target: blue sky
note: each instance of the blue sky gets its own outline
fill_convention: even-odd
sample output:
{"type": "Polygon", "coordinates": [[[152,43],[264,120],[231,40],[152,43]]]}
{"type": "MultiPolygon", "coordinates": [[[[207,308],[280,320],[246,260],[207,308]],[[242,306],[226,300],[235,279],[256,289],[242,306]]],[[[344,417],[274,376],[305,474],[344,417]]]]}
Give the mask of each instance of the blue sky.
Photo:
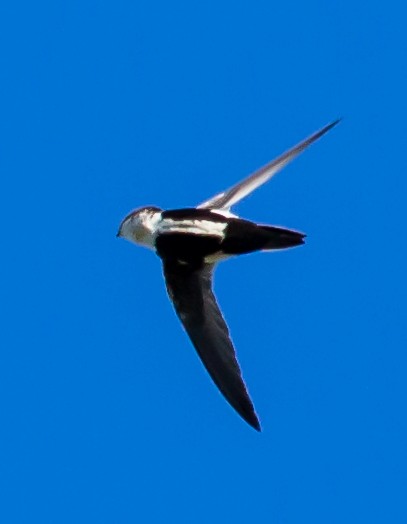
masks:
{"type": "Polygon", "coordinates": [[[1,416],[0,447],[0,521],[6,523],[262,522],[279,523],[407,522],[406,389],[406,138],[405,5],[401,2],[283,2],[117,2],[97,1],[40,2],[11,2],[1,7],[1,68],[0,169],[2,177],[2,313],[0,379],[1,416]],[[159,260],[152,253],[114,238],[119,222],[132,208],[149,204],[172,208],[194,205],[240,179],[315,130],[341,115],[344,121],[264,187],[236,207],[238,214],[253,220],[300,229],[308,234],[305,247],[273,254],[257,254],[225,262],[216,273],[216,292],[231,330],[243,371],[264,430],[258,435],[233,412],[211,383],[173,312],[165,292],[159,260]]]}

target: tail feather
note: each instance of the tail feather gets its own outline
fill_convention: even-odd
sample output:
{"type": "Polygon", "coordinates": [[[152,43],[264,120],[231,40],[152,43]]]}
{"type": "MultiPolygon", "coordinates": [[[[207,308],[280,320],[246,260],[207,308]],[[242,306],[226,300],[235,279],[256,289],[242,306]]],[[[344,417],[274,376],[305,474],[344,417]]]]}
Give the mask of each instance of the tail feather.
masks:
{"type": "Polygon", "coordinates": [[[259,225],[255,223],[239,219],[230,223],[227,230],[225,238],[222,243],[222,251],[227,254],[233,254],[237,255],[262,250],[266,250],[281,249],[293,247],[303,244],[305,236],[303,233],[275,226],[259,225]]]}
{"type": "Polygon", "coordinates": [[[281,249],[293,247],[304,244],[304,239],[306,235],[302,233],[296,231],[278,227],[270,226],[261,226],[262,230],[267,234],[269,238],[265,245],[264,245],[262,249],[281,249]]]}

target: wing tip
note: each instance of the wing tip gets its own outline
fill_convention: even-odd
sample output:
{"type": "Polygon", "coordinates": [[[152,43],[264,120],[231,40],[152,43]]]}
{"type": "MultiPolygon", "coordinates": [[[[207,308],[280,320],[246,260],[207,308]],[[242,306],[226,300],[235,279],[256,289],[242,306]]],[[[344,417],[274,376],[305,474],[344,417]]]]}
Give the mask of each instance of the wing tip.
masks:
{"type": "Polygon", "coordinates": [[[343,119],[343,117],[338,117],[326,126],[328,128],[327,130],[331,129],[341,122],[343,119]]]}
{"type": "Polygon", "coordinates": [[[318,131],[312,135],[311,134],[311,138],[312,142],[325,134],[337,125],[342,121],[342,117],[339,117],[334,120],[326,125],[318,131]]]}
{"type": "Polygon", "coordinates": [[[248,425],[249,425],[258,432],[262,431],[261,425],[257,415],[253,409],[250,413],[243,413],[238,411],[238,412],[248,425]]]}
{"type": "Polygon", "coordinates": [[[257,432],[261,433],[262,431],[262,429],[259,421],[256,417],[256,419],[253,423],[249,423],[257,432]]]}

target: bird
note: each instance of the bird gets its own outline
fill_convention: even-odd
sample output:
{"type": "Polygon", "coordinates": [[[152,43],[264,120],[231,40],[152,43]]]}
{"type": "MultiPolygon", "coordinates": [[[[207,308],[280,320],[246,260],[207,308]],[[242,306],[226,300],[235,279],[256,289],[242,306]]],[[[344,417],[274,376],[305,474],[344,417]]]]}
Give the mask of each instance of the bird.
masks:
{"type": "Polygon", "coordinates": [[[134,210],[125,217],[120,224],[117,236],[136,244],[152,249],[161,260],[167,292],[176,313],[212,380],[229,403],[244,420],[257,431],[261,431],[260,422],[244,381],[230,333],[213,291],[213,274],[218,263],[231,257],[258,251],[270,251],[294,247],[303,244],[306,235],[298,231],[270,225],[259,224],[242,218],[230,211],[233,206],[266,182],[314,142],[338,124],[338,118],[314,133],[238,183],[194,207],[166,210],[153,206],[146,206],[134,210]]]}

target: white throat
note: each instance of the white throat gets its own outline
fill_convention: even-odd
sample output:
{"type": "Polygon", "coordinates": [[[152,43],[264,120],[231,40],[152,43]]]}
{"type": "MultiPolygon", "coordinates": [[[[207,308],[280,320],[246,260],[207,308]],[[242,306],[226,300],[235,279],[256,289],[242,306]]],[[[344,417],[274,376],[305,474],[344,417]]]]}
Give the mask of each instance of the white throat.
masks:
{"type": "Polygon", "coordinates": [[[155,249],[155,241],[157,226],[162,221],[161,211],[146,208],[136,212],[127,217],[122,223],[120,230],[120,236],[131,242],[153,249],[155,249]]]}

